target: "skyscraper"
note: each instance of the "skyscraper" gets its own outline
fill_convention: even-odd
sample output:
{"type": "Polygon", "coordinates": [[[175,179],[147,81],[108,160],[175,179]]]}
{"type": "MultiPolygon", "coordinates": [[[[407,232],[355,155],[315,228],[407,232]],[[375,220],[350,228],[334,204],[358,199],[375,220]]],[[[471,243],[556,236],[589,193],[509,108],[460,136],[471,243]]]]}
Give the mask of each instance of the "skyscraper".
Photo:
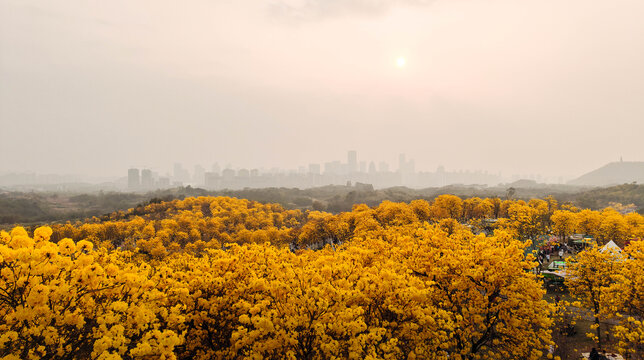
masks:
{"type": "Polygon", "coordinates": [[[145,190],[149,190],[153,188],[154,184],[154,182],[152,172],[150,169],[143,169],[141,172],[141,187],[145,190]]]}
{"type": "Polygon", "coordinates": [[[354,150],[350,150],[352,151],[348,151],[348,156],[347,154],[348,160],[348,172],[351,173],[357,172],[358,168],[357,159],[357,152],[354,150]]]}
{"type": "Polygon", "coordinates": [[[173,179],[175,183],[185,183],[190,182],[191,178],[189,172],[185,169],[183,167],[181,163],[176,163],[174,164],[173,179]]]}
{"type": "Polygon", "coordinates": [[[128,170],[128,188],[131,190],[138,190],[140,187],[140,178],[139,169],[135,168],[132,168],[128,170]]]}
{"type": "Polygon", "coordinates": [[[320,169],[320,164],[316,164],[312,163],[313,164],[309,164],[308,169],[309,173],[312,174],[319,175],[320,173],[321,167],[320,169]]]}
{"type": "Polygon", "coordinates": [[[205,180],[205,169],[200,165],[196,165],[194,166],[193,179],[193,183],[198,186],[204,184],[205,180]]]}
{"type": "Polygon", "coordinates": [[[405,154],[400,154],[399,157],[399,166],[398,171],[401,172],[401,173],[405,171],[406,163],[406,158],[405,154]]]}

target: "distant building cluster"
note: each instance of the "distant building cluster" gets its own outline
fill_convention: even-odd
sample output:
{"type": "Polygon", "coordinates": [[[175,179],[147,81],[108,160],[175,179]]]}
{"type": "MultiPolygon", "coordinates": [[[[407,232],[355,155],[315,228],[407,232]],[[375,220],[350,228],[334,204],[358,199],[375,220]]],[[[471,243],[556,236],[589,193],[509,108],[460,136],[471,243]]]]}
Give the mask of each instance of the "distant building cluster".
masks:
{"type": "Polygon", "coordinates": [[[129,190],[136,191],[148,191],[158,189],[162,189],[171,187],[170,178],[160,176],[149,169],[144,169],[140,170],[136,168],[132,168],[128,170],[127,186],[129,190]]]}
{"type": "MultiPolygon", "coordinates": [[[[416,171],[414,159],[409,159],[403,154],[399,154],[397,168],[386,163],[361,160],[356,151],[348,151],[346,161],[333,161],[322,163],[314,163],[288,170],[276,168],[268,169],[255,169],[235,168],[230,164],[222,168],[215,162],[208,171],[199,164],[190,171],[177,162],[170,172],[161,174],[149,168],[132,168],[128,170],[127,177],[94,177],[87,175],[39,174],[32,172],[14,173],[0,173],[0,190],[29,191],[122,191],[126,189],[132,191],[148,191],[189,185],[211,190],[276,187],[306,188],[330,185],[367,184],[375,188],[383,188],[399,186],[414,188],[440,187],[450,185],[464,185],[481,187],[512,183],[514,187],[530,188],[542,184],[564,184],[564,177],[545,178],[538,174],[513,174],[503,178],[500,173],[490,173],[486,171],[448,171],[441,165],[434,172],[416,171]]],[[[620,161],[607,164],[568,182],[572,186],[608,186],[622,184],[644,184],[644,162],[628,161],[620,161]]]]}
{"type": "Polygon", "coordinates": [[[251,169],[241,168],[235,169],[230,166],[222,168],[215,162],[209,172],[199,165],[195,166],[192,174],[179,163],[174,165],[172,175],[160,176],[148,169],[139,170],[135,168],[128,170],[128,189],[135,191],[143,191],[189,185],[211,190],[278,187],[305,188],[328,185],[341,185],[361,183],[370,184],[377,188],[404,186],[416,188],[444,186],[450,184],[466,184],[495,185],[503,181],[500,174],[490,174],[486,172],[472,172],[468,171],[448,172],[441,166],[434,172],[416,172],[414,159],[407,159],[406,154],[400,154],[397,170],[390,170],[390,166],[386,162],[360,161],[356,151],[352,150],[347,153],[346,163],[338,160],[320,164],[314,163],[291,170],[277,169],[251,169]]]}

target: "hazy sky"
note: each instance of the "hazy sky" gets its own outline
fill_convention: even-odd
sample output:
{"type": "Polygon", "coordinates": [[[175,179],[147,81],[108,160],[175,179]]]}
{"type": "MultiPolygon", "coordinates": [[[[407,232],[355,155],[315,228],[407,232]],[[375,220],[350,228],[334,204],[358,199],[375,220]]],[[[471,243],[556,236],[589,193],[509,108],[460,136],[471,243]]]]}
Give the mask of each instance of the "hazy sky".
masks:
{"type": "Polygon", "coordinates": [[[483,169],[496,172],[574,177],[623,156],[625,160],[644,160],[644,1],[640,0],[397,0],[311,0],[289,1],[229,0],[64,0],[58,1],[0,0],[0,172],[23,171],[125,175],[127,167],[149,167],[164,172],[180,161],[190,167],[198,162],[209,168],[214,161],[236,167],[289,167],[346,158],[346,150],[357,149],[359,160],[389,161],[394,166],[399,152],[416,159],[416,169],[433,171],[440,164],[450,169],[483,169]],[[396,67],[398,57],[406,58],[406,67],[396,67]]]}

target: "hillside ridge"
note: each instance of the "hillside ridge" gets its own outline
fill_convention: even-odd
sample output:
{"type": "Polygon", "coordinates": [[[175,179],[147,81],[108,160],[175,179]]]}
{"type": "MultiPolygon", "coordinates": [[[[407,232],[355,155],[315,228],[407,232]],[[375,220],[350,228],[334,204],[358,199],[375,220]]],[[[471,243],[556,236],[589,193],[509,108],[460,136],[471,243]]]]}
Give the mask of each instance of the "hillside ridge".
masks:
{"type": "Polygon", "coordinates": [[[598,186],[606,186],[637,182],[638,183],[644,183],[644,162],[638,161],[620,161],[618,162],[611,162],[597,169],[591,171],[579,177],[568,182],[568,184],[573,185],[598,186]]]}

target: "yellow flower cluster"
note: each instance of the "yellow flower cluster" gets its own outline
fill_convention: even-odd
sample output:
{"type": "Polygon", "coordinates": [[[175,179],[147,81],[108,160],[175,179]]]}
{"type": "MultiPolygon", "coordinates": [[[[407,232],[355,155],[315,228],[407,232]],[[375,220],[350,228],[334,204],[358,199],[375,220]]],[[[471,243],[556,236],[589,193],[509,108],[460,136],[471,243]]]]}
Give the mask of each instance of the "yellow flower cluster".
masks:
{"type": "Polygon", "coordinates": [[[162,346],[155,346],[145,354],[171,359],[175,357],[175,347],[182,342],[182,336],[171,330],[165,330],[160,335],[156,335],[169,319],[167,298],[158,294],[163,288],[156,285],[149,270],[142,266],[126,261],[127,254],[119,252],[94,251],[92,242],[84,241],[74,242],[70,239],[64,239],[57,243],[49,242],[52,228],[42,227],[35,229],[33,238],[29,237],[24,228],[16,227],[10,233],[0,232],[0,335],[0,355],[22,359],[53,358],[130,358],[138,356],[150,339],[156,336],[163,341],[162,346]]]}
{"type": "MultiPolygon", "coordinates": [[[[529,271],[536,266],[533,255],[526,255],[531,238],[572,222],[575,228],[596,215],[575,209],[561,210],[553,199],[526,202],[474,198],[465,200],[445,194],[432,202],[417,200],[409,204],[385,202],[374,208],[359,204],[350,212],[336,214],[286,210],[278,206],[228,198],[194,198],[152,205],[114,214],[108,219],[37,228],[31,234],[21,227],[0,234],[0,358],[202,359],[540,359],[551,344],[552,308],[543,298],[544,291],[538,276],[529,271]],[[488,226],[484,218],[497,218],[493,236],[475,235],[471,229],[488,226]]],[[[642,279],[641,246],[633,247],[614,272],[623,277],[606,283],[605,294],[625,293],[632,307],[615,333],[627,347],[641,340],[642,279]]],[[[624,221],[624,236],[634,236],[644,224],[638,217],[617,215],[624,221]]],[[[600,225],[614,222],[614,210],[599,213],[600,225]]],[[[625,305],[613,299],[605,309],[625,309],[625,305]]]]}
{"type": "Polygon", "coordinates": [[[587,334],[601,347],[606,338],[599,327],[600,321],[611,319],[617,321],[618,325],[613,328],[611,335],[617,339],[617,348],[623,354],[635,359],[641,358],[644,353],[644,290],[644,241],[634,241],[620,253],[612,251],[600,251],[599,247],[594,247],[580,253],[570,261],[570,270],[571,276],[566,283],[570,290],[577,300],[577,304],[591,309],[595,319],[593,328],[596,332],[587,334]]]}
{"type": "Polygon", "coordinates": [[[52,241],[58,241],[64,238],[69,238],[77,240],[86,239],[109,249],[118,248],[136,251],[147,259],[161,259],[169,254],[185,251],[198,254],[205,249],[219,249],[226,243],[235,242],[240,244],[269,242],[284,245],[289,243],[296,237],[296,230],[306,218],[300,210],[286,210],[275,204],[266,204],[233,198],[217,197],[200,197],[155,204],[112,214],[104,221],[94,218],[87,222],[79,222],[75,224],[52,225],[52,241]]]}

